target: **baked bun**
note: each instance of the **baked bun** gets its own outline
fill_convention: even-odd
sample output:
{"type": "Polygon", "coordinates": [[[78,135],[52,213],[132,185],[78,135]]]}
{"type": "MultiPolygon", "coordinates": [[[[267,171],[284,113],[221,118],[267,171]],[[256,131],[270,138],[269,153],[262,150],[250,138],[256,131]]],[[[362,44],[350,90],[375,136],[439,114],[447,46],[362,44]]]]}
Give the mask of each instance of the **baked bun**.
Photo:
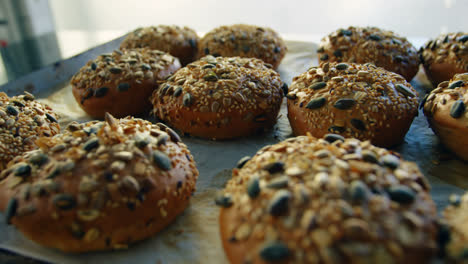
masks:
{"type": "Polygon", "coordinates": [[[288,118],[295,135],[304,135],[309,132],[316,137],[322,137],[328,133],[336,133],[348,137],[352,137],[364,140],[369,140],[375,145],[383,147],[389,147],[403,142],[405,135],[418,111],[418,98],[417,93],[407,81],[401,76],[370,64],[363,65],[351,63],[325,63],[320,67],[312,67],[306,72],[294,78],[287,95],[288,101],[288,118]]]}
{"type": "Polygon", "coordinates": [[[75,74],[71,80],[73,94],[80,107],[89,115],[95,118],[103,119],[106,112],[118,117],[124,117],[128,115],[138,115],[148,113],[151,108],[151,104],[149,99],[153,90],[157,88],[159,81],[166,78],[180,68],[180,64],[178,59],[162,51],[145,49],[135,49],[133,50],[115,50],[114,52],[100,55],[94,60],[90,61],[75,74]]]}
{"type": "Polygon", "coordinates": [[[41,150],[28,152],[14,160],[0,184],[0,208],[5,211],[6,221],[12,224],[27,237],[42,245],[68,252],[81,252],[125,248],[132,243],[152,236],[169,224],[188,206],[190,196],[193,194],[198,173],[191,154],[174,131],[161,124],[154,125],[145,120],[129,118],[118,120],[106,115],[106,122],[95,121],[84,124],[72,123],[64,133],[51,138],[40,138],[37,142],[41,150]]]}
{"type": "Polygon", "coordinates": [[[449,198],[450,205],[445,208],[443,215],[443,228],[441,228],[444,240],[442,240],[444,253],[447,259],[451,261],[446,263],[467,263],[468,241],[468,195],[466,192],[462,197],[452,194],[449,198]]]}
{"type": "Polygon", "coordinates": [[[39,137],[50,137],[60,132],[60,128],[57,121],[58,115],[48,106],[37,102],[32,94],[24,91],[24,95],[15,96],[10,98],[4,93],[0,91],[0,173],[4,169],[10,160],[26,151],[36,148],[34,142],[39,137]]]}
{"type": "Polygon", "coordinates": [[[428,41],[419,51],[420,60],[424,67],[425,72],[428,78],[435,87],[441,82],[450,80],[456,73],[461,73],[468,72],[468,33],[458,32],[460,33],[453,33],[443,34],[437,37],[436,39],[428,41]]]}
{"type": "Polygon", "coordinates": [[[159,118],[171,126],[181,131],[195,136],[213,139],[223,139],[247,136],[271,127],[275,124],[282,100],[283,93],[282,89],[284,84],[280,79],[280,75],[259,59],[235,57],[231,58],[207,56],[197,61],[192,63],[181,69],[174,74],[153,93],[152,100],[154,108],[153,112],[159,118]]]}
{"type": "Polygon", "coordinates": [[[231,263],[428,263],[437,251],[436,237],[437,233],[437,211],[428,191],[430,187],[416,165],[401,159],[397,153],[372,146],[369,141],[361,142],[356,139],[344,139],[338,135],[329,135],[322,139],[316,139],[310,136],[292,138],[272,146],[263,147],[250,161],[242,160],[224,190],[216,199],[216,203],[222,207],[219,218],[221,238],[227,257],[231,263]]]}
{"type": "Polygon", "coordinates": [[[197,34],[193,29],[186,27],[181,27],[173,25],[159,25],[157,26],[152,26],[143,28],[139,28],[128,34],[128,35],[120,45],[120,49],[148,48],[156,50],[160,50],[168,53],[178,58],[183,65],[190,63],[196,59],[197,49],[199,38],[197,34]]]}
{"type": "Polygon", "coordinates": [[[468,111],[466,111],[468,103],[468,73],[456,74],[450,81],[444,81],[426,97],[422,103],[424,111],[430,126],[434,132],[445,146],[452,151],[463,160],[468,161],[468,111]]]}
{"type": "Polygon", "coordinates": [[[198,57],[200,58],[206,55],[229,57],[249,57],[261,59],[266,63],[271,64],[274,69],[276,69],[287,52],[287,48],[284,41],[275,31],[270,28],[241,24],[234,24],[236,25],[222,26],[214,29],[206,34],[200,41],[198,51],[198,57]]]}
{"type": "Polygon", "coordinates": [[[391,31],[384,30],[374,27],[350,27],[346,29],[340,29],[323,38],[317,51],[320,64],[327,62],[349,62],[362,64],[370,62],[389,71],[397,73],[401,75],[409,82],[417,74],[419,67],[419,59],[416,50],[410,42],[405,38],[397,35],[391,31]]]}

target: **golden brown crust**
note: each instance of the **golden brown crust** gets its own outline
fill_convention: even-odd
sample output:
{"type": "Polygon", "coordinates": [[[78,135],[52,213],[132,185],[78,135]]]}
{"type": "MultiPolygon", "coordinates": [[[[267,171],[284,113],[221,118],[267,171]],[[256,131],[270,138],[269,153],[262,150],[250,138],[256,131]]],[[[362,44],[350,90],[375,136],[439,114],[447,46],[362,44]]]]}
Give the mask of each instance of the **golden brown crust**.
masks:
{"type": "Polygon", "coordinates": [[[429,79],[435,87],[441,82],[450,80],[455,74],[460,73],[468,72],[468,33],[457,32],[459,33],[454,33],[442,34],[435,39],[427,42],[418,52],[426,74],[429,79]]]}
{"type": "Polygon", "coordinates": [[[168,53],[179,59],[182,65],[188,64],[196,59],[197,49],[199,38],[196,32],[192,29],[186,26],[182,27],[174,25],[160,25],[156,26],[152,26],[143,28],[139,28],[130,33],[120,45],[120,49],[148,48],[163,51],[168,53]]]}
{"type": "Polygon", "coordinates": [[[153,93],[152,102],[154,107],[153,111],[156,116],[173,127],[183,132],[196,136],[215,139],[224,139],[251,135],[259,130],[269,128],[275,124],[283,96],[282,88],[283,84],[278,73],[271,69],[261,60],[252,58],[230,58],[207,56],[200,60],[192,63],[179,70],[164,83],[153,93]]]}
{"type": "Polygon", "coordinates": [[[138,115],[148,113],[151,108],[151,104],[149,99],[153,90],[157,88],[160,81],[166,78],[180,68],[180,64],[178,59],[162,51],[145,49],[136,49],[132,50],[116,51],[112,53],[100,55],[94,60],[88,62],[78,73],[74,75],[71,81],[73,95],[80,106],[86,113],[93,117],[103,119],[106,112],[118,117],[124,117],[128,115],[138,115]]]}
{"type": "Polygon", "coordinates": [[[216,201],[222,207],[219,218],[221,237],[226,254],[231,263],[413,263],[428,263],[437,251],[437,214],[435,206],[429,195],[429,185],[415,164],[401,159],[397,153],[372,146],[368,141],[362,142],[356,139],[337,140],[333,143],[308,136],[299,136],[262,149],[239,169],[234,169],[232,178],[216,201]]]}
{"type": "Polygon", "coordinates": [[[391,31],[384,30],[374,27],[349,27],[346,29],[340,29],[323,38],[317,51],[320,64],[327,62],[349,62],[362,64],[367,63],[372,63],[389,71],[397,73],[401,75],[409,82],[417,74],[419,67],[419,61],[417,51],[409,41],[405,38],[397,35],[391,31]]]}
{"type": "Polygon", "coordinates": [[[458,264],[467,263],[468,241],[468,202],[468,196],[466,192],[462,197],[453,194],[449,198],[450,205],[446,207],[443,213],[443,219],[446,235],[449,238],[444,248],[447,258],[458,264]]]}
{"type": "Polygon", "coordinates": [[[15,96],[10,98],[4,93],[0,91],[0,173],[5,168],[9,161],[24,152],[32,150],[36,147],[34,143],[38,137],[48,136],[52,136],[60,132],[60,128],[57,121],[59,117],[49,106],[40,103],[36,101],[33,95],[27,92],[23,95],[15,96]]]}
{"type": "Polygon", "coordinates": [[[131,243],[150,237],[166,226],[187,207],[190,197],[194,191],[198,172],[190,152],[174,131],[161,124],[154,125],[141,119],[129,118],[118,120],[106,115],[107,122],[92,122],[81,125],[73,122],[65,133],[51,138],[40,138],[37,143],[42,149],[26,153],[16,159],[11,164],[0,183],[0,208],[5,211],[6,218],[27,237],[40,244],[68,252],[81,252],[125,248],[131,243]]]}
{"type": "Polygon", "coordinates": [[[275,31],[270,28],[251,25],[239,24],[223,26],[214,29],[206,34],[200,41],[198,51],[198,58],[208,55],[228,57],[251,57],[260,59],[267,63],[271,64],[274,69],[278,67],[287,51],[287,48],[284,41],[275,31]]]}
{"type": "Polygon", "coordinates": [[[325,63],[320,67],[312,67],[306,72],[294,78],[288,93],[288,118],[295,135],[306,135],[309,131],[313,136],[321,137],[328,133],[336,133],[348,137],[352,137],[364,140],[369,140],[377,146],[388,147],[401,143],[412,122],[418,111],[418,101],[417,92],[401,76],[370,64],[361,65],[350,63],[325,63]]]}
{"type": "Polygon", "coordinates": [[[424,102],[424,112],[432,129],[446,147],[452,151],[462,159],[468,161],[468,111],[465,110],[468,103],[468,73],[456,74],[451,80],[440,83],[438,87],[432,91],[424,102]]]}

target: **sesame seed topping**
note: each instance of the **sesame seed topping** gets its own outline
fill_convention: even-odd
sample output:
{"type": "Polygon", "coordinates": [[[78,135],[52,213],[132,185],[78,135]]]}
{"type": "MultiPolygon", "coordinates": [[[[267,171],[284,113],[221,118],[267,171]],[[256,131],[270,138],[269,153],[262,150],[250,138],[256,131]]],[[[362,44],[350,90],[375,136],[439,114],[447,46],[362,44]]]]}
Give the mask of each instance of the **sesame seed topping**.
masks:
{"type": "Polygon", "coordinates": [[[334,133],[363,140],[368,139],[375,144],[382,146],[391,146],[399,143],[400,137],[393,139],[389,141],[385,133],[388,129],[386,125],[390,122],[410,122],[417,114],[418,103],[417,92],[401,76],[370,64],[365,65],[352,63],[346,63],[346,70],[332,70],[343,63],[329,62],[319,67],[312,67],[306,72],[294,78],[288,93],[288,112],[301,111],[303,117],[289,121],[298,123],[295,133],[302,134],[309,132],[314,136],[321,136],[325,133],[334,133]],[[325,72],[324,67],[332,69],[325,72]],[[321,89],[313,89],[318,86],[321,89]]]}
{"type": "Polygon", "coordinates": [[[437,214],[434,204],[429,195],[429,186],[415,163],[399,160],[398,171],[393,171],[378,161],[387,156],[395,156],[392,152],[355,139],[344,139],[331,142],[309,136],[299,136],[261,149],[242,168],[233,170],[233,174],[217,202],[224,207],[221,211],[221,218],[226,219],[223,240],[225,248],[240,245],[255,239],[257,247],[248,247],[236,257],[241,261],[259,260],[268,262],[285,261],[296,263],[308,260],[304,257],[311,256],[318,263],[327,261],[329,255],[322,255],[321,252],[335,252],[337,261],[341,262],[345,260],[339,252],[333,251],[339,248],[346,251],[346,258],[362,257],[361,245],[358,250],[348,246],[365,242],[373,247],[366,248],[366,253],[371,255],[384,253],[386,258],[396,260],[397,256],[385,247],[390,243],[399,250],[405,248],[409,240],[402,240],[402,236],[413,235],[411,244],[424,247],[434,253],[436,248],[426,243],[436,243],[437,237],[435,233],[428,234],[428,230],[437,230],[437,214]],[[283,163],[283,170],[274,174],[269,173],[263,169],[273,163],[283,163]],[[372,158],[364,158],[360,153],[365,153],[372,158]],[[372,235],[378,233],[378,238],[372,235]]]}
{"type": "Polygon", "coordinates": [[[436,38],[428,41],[418,52],[424,67],[426,73],[435,86],[437,86],[439,82],[448,81],[448,79],[441,79],[441,77],[435,79],[437,75],[432,73],[433,65],[449,65],[454,69],[453,72],[466,72],[468,68],[468,47],[466,42],[460,42],[459,39],[463,40],[466,36],[466,34],[462,32],[442,34],[436,38]]]}
{"type": "MultiPolygon", "coordinates": [[[[276,121],[276,114],[279,110],[283,94],[283,84],[278,73],[267,67],[265,63],[258,59],[233,57],[234,58],[214,57],[210,55],[190,64],[176,72],[173,76],[160,85],[158,92],[154,92],[151,100],[153,104],[153,112],[159,119],[184,132],[196,136],[218,138],[216,130],[222,130],[238,122],[249,123],[250,135],[263,127],[270,126],[276,121]],[[198,132],[201,125],[208,130],[204,133],[198,132]],[[172,97],[169,91],[173,89],[172,97]],[[196,116],[189,114],[195,112],[196,116]],[[245,76],[250,76],[246,80],[245,76]]],[[[224,133],[220,138],[230,137],[224,133]]]]}
{"type": "Polygon", "coordinates": [[[40,137],[50,137],[60,132],[60,128],[57,121],[58,115],[54,113],[50,107],[34,100],[34,96],[28,93],[10,98],[4,93],[0,91],[0,144],[4,149],[0,158],[0,171],[4,169],[8,162],[24,152],[37,148],[35,141],[40,137]]]}
{"type": "MultiPolygon", "coordinates": [[[[61,230],[80,240],[76,243],[88,243],[102,236],[113,236],[99,229],[96,220],[106,221],[115,218],[115,209],[120,208],[127,210],[127,214],[139,214],[148,207],[143,205],[147,198],[159,195],[159,201],[153,202],[156,207],[151,217],[169,217],[168,199],[170,194],[170,203],[185,203],[194,190],[198,172],[187,148],[168,127],[132,117],[117,120],[107,113],[105,121],[92,121],[80,124],[75,122],[71,123],[68,129],[53,137],[41,137],[37,142],[40,149],[23,153],[2,172],[4,183],[2,191],[11,191],[14,195],[6,212],[7,222],[11,220],[16,224],[38,216],[51,221],[67,221],[67,228],[61,230]],[[170,170],[172,161],[177,161],[177,169],[184,174],[182,178],[174,178],[174,174],[170,170]],[[172,188],[155,188],[156,183],[162,180],[172,188]],[[74,184],[67,184],[71,176],[74,184]]],[[[55,233],[62,227],[55,225],[44,227],[47,232],[55,233]]],[[[113,230],[122,230],[126,228],[117,225],[113,230]]],[[[109,247],[114,245],[109,241],[109,247]]]]}
{"type": "MultiPolygon", "coordinates": [[[[156,26],[151,26],[137,29],[130,33],[120,45],[120,49],[148,48],[154,51],[155,54],[162,53],[162,51],[167,52],[180,59],[182,64],[184,65],[193,61],[196,53],[199,40],[197,34],[193,29],[186,27],[182,27],[174,25],[158,25],[156,26]]],[[[149,70],[146,66],[144,70],[149,70]]]]}
{"type": "Polygon", "coordinates": [[[199,57],[210,54],[216,57],[220,56],[225,57],[233,57],[237,56],[249,58],[257,58],[263,60],[267,64],[275,68],[279,65],[287,50],[287,48],[281,37],[273,30],[269,28],[242,24],[234,24],[236,25],[222,26],[214,29],[207,33],[200,41],[198,51],[199,57]]]}
{"type": "MultiPolygon", "coordinates": [[[[390,31],[384,30],[374,27],[349,27],[346,29],[338,29],[322,39],[318,51],[318,56],[320,59],[319,63],[330,62],[343,62],[364,64],[370,62],[375,64],[380,67],[384,67],[388,70],[403,75],[409,82],[414,76],[418,70],[419,61],[416,49],[412,45],[406,38],[401,37],[390,31]]],[[[346,70],[345,64],[339,64],[336,70],[346,70]]]]}

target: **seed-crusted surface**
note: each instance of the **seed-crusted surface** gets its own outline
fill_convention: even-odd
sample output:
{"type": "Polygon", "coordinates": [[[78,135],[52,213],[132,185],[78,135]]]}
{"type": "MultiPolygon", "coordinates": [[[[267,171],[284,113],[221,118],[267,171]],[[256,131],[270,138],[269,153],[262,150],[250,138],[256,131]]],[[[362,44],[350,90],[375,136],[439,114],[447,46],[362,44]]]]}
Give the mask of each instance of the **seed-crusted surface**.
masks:
{"type": "Polygon", "coordinates": [[[157,85],[158,81],[164,79],[181,67],[178,59],[164,52],[158,50],[142,49],[128,50],[116,50],[111,53],[99,55],[96,59],[90,61],[75,74],[71,80],[75,98],[82,108],[92,116],[103,118],[105,113],[108,112],[119,117],[129,115],[139,114],[144,110],[150,107],[149,97],[157,85]],[[135,101],[140,102],[135,105],[135,101]]]}
{"type": "Polygon", "coordinates": [[[468,212],[468,194],[465,193],[461,198],[457,195],[452,195],[449,200],[450,204],[443,212],[443,217],[444,223],[447,228],[448,243],[445,247],[445,251],[449,258],[456,263],[466,263],[466,257],[468,253],[468,212]]]}
{"type": "Polygon", "coordinates": [[[130,117],[118,120],[107,114],[105,123],[95,121],[84,124],[71,123],[64,133],[50,138],[40,138],[37,143],[41,150],[32,151],[14,159],[14,163],[3,172],[0,184],[0,207],[6,211],[6,221],[12,223],[27,236],[38,243],[65,251],[80,252],[96,250],[125,248],[130,243],[149,237],[167,225],[185,209],[194,190],[198,173],[191,154],[174,131],[162,124],[152,124],[147,121],[130,117]]]}
{"type": "MultiPolygon", "coordinates": [[[[80,89],[90,90],[89,97],[96,96],[96,90],[100,89],[104,84],[113,83],[116,87],[123,83],[127,83],[133,80],[137,83],[141,83],[146,79],[154,79],[159,72],[175,61],[174,57],[162,51],[145,49],[135,49],[131,50],[125,50],[121,51],[117,50],[111,53],[99,55],[96,59],[88,62],[85,66],[81,68],[79,72],[72,77],[71,84],[80,89]]],[[[90,99],[85,97],[83,100],[90,99]]]]}
{"type": "Polygon", "coordinates": [[[223,204],[218,196],[217,203],[222,206],[220,220],[223,243],[229,259],[235,263],[267,263],[284,260],[288,263],[407,263],[425,263],[436,252],[436,209],[428,193],[430,187],[415,164],[402,160],[397,153],[372,146],[368,141],[362,142],[356,139],[340,140],[338,135],[329,135],[324,139],[316,139],[310,136],[292,138],[275,145],[263,147],[248,163],[233,170],[233,175],[220,197],[231,202],[223,204]]]}
{"type": "Polygon", "coordinates": [[[277,68],[285,54],[288,51],[284,41],[275,31],[270,28],[241,24],[234,24],[236,25],[222,26],[214,29],[206,34],[200,41],[198,52],[198,58],[208,55],[230,57],[238,56],[243,57],[252,57],[261,59],[267,63],[273,65],[273,68],[277,68]]]}
{"type": "Polygon", "coordinates": [[[312,67],[306,72],[294,78],[287,95],[288,101],[288,117],[295,135],[305,135],[307,131],[318,138],[328,133],[336,133],[348,137],[371,140],[377,146],[392,146],[402,141],[413,119],[417,115],[418,99],[417,92],[401,76],[370,64],[361,65],[352,63],[325,63],[318,67],[312,67]]]}
{"type": "Polygon", "coordinates": [[[350,62],[363,64],[369,62],[393,72],[397,73],[405,77],[409,82],[416,74],[418,70],[419,61],[416,49],[408,42],[406,38],[399,36],[391,31],[384,30],[374,27],[349,27],[346,29],[339,29],[322,39],[318,52],[319,63],[330,62],[350,62]]]}
{"type": "Polygon", "coordinates": [[[431,127],[446,146],[462,158],[468,161],[468,113],[467,109],[468,103],[468,72],[461,74],[457,74],[449,81],[445,81],[439,84],[437,88],[432,91],[422,102],[423,109],[426,116],[431,127]]]}
{"type": "Polygon", "coordinates": [[[183,65],[190,63],[195,59],[196,55],[199,38],[196,32],[192,29],[186,26],[182,27],[174,25],[159,25],[157,26],[152,26],[143,28],[139,28],[130,33],[120,45],[121,49],[145,48],[146,47],[167,52],[180,59],[183,65]]]}
{"type": "Polygon", "coordinates": [[[40,103],[34,100],[34,96],[26,92],[22,95],[9,98],[5,93],[0,92],[0,172],[5,168],[8,162],[17,156],[36,147],[34,143],[38,137],[47,136],[52,136],[60,132],[60,128],[57,122],[59,116],[48,106],[40,103]]]}
{"type": "Polygon", "coordinates": [[[419,52],[420,59],[423,64],[426,73],[436,87],[440,82],[450,80],[454,74],[459,73],[468,72],[468,33],[457,32],[459,33],[453,33],[443,34],[432,40],[429,40],[424,46],[420,48],[419,52]],[[437,65],[443,65],[447,64],[441,68],[437,67],[437,65]],[[445,73],[439,73],[436,71],[448,71],[445,73]]]}
{"type": "Polygon", "coordinates": [[[274,125],[281,104],[283,93],[282,88],[284,84],[280,79],[280,75],[259,59],[234,57],[230,58],[216,57],[209,55],[180,69],[165,82],[160,85],[158,90],[154,91],[152,98],[155,115],[178,129],[191,134],[204,137],[225,138],[249,135],[257,129],[274,125]]]}

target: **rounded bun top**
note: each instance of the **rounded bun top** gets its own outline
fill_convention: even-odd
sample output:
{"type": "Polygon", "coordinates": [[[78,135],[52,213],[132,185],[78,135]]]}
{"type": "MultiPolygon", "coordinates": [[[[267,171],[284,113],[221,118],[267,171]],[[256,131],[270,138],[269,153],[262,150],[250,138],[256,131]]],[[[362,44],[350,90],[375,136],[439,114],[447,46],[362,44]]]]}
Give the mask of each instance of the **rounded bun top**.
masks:
{"type": "MultiPolygon", "coordinates": [[[[132,234],[126,234],[132,225],[141,225],[143,221],[165,222],[164,217],[173,214],[167,204],[167,199],[173,205],[173,200],[186,201],[195,190],[195,183],[198,173],[191,154],[174,131],[162,124],[153,124],[148,121],[133,118],[115,119],[107,114],[105,122],[94,121],[83,124],[72,122],[63,133],[49,138],[44,137],[36,140],[40,149],[26,153],[14,159],[14,163],[3,172],[0,184],[0,208],[6,211],[6,218],[25,232],[45,244],[68,251],[87,251],[111,247],[110,243],[125,243],[132,242],[132,234]],[[34,228],[35,224],[44,226],[41,232],[34,228]],[[129,215],[141,216],[142,219],[132,219],[129,215]],[[105,242],[104,236],[109,236],[110,242],[105,242]],[[160,214],[161,219],[153,218],[160,214]],[[144,213],[149,210],[154,210],[149,213],[144,213]]],[[[134,236],[140,237],[141,233],[134,236]]]]}
{"type": "Polygon", "coordinates": [[[437,119],[437,121],[450,127],[455,127],[468,128],[468,113],[467,109],[468,101],[468,73],[464,73],[462,74],[457,74],[449,81],[445,81],[439,84],[438,87],[425,97],[422,103],[425,115],[428,117],[437,119]]]}
{"type": "Polygon", "coordinates": [[[353,62],[363,64],[369,62],[393,72],[395,72],[403,76],[409,81],[415,76],[418,70],[419,60],[417,51],[407,39],[396,34],[391,31],[383,30],[376,27],[349,27],[346,29],[339,29],[323,38],[318,49],[318,55],[320,63],[327,62],[353,62]]]}
{"type": "Polygon", "coordinates": [[[103,54],[99,55],[95,60],[91,60],[74,75],[71,80],[71,84],[79,90],[86,90],[86,93],[82,100],[86,100],[92,97],[100,98],[105,96],[110,88],[123,92],[132,88],[131,84],[137,85],[147,81],[162,79],[167,77],[167,69],[172,68],[174,64],[180,67],[178,59],[163,51],[146,49],[130,49],[128,50],[116,50],[111,53],[103,54]]]}
{"type": "Polygon", "coordinates": [[[333,256],[335,263],[353,263],[360,259],[372,260],[377,264],[379,259],[393,259],[397,263],[424,252],[419,257],[427,259],[436,251],[436,208],[428,193],[430,187],[416,165],[401,159],[397,153],[372,146],[368,141],[362,142],[356,139],[343,139],[340,135],[329,134],[323,140],[307,136],[292,138],[271,146],[266,146],[250,159],[242,159],[233,173],[233,177],[216,201],[222,207],[220,220],[222,237],[228,257],[233,263],[261,263],[287,260],[291,263],[321,263],[333,256]],[[362,256],[362,248],[368,253],[362,256]]]}
{"type": "Polygon", "coordinates": [[[24,95],[15,96],[10,98],[4,93],[0,91],[0,173],[10,160],[26,151],[34,149],[35,145],[34,143],[37,138],[45,136],[50,137],[60,132],[58,121],[59,116],[48,106],[37,102],[32,94],[25,92],[24,95]]]}
{"type": "Polygon", "coordinates": [[[424,66],[426,73],[436,87],[441,82],[451,79],[454,74],[468,72],[468,33],[459,32],[455,33],[441,34],[436,38],[428,41],[424,46],[420,48],[419,53],[420,59],[424,66]]]}
{"type": "Polygon", "coordinates": [[[192,29],[186,26],[182,27],[174,25],[160,25],[156,26],[151,26],[137,29],[130,33],[120,45],[120,49],[147,48],[167,52],[176,57],[178,57],[182,64],[184,65],[194,60],[196,55],[199,38],[196,32],[192,29]]]}
{"type": "Polygon", "coordinates": [[[243,57],[252,57],[261,59],[267,63],[271,64],[273,68],[277,68],[285,54],[287,50],[286,44],[280,36],[272,28],[241,24],[235,24],[233,25],[227,25],[216,28],[207,33],[200,41],[198,54],[199,58],[208,55],[230,57],[238,56],[243,57]]]}
{"type": "Polygon", "coordinates": [[[418,99],[417,93],[405,79],[399,75],[371,64],[338,63],[325,63],[318,67],[313,67],[304,73],[294,78],[287,95],[288,103],[293,103],[303,109],[307,114],[306,122],[322,131],[328,131],[341,134],[347,137],[353,137],[361,139],[376,139],[375,145],[386,146],[385,139],[380,140],[378,134],[383,134],[388,129],[387,122],[401,120],[403,116],[409,119],[408,128],[412,119],[417,115],[418,99]]]}
{"type": "Polygon", "coordinates": [[[270,66],[259,59],[234,57],[230,58],[226,57],[219,57],[207,56],[182,68],[160,85],[160,88],[153,93],[153,103],[159,101],[162,103],[183,108],[187,108],[195,112],[211,112],[221,114],[235,112],[241,115],[247,115],[251,112],[260,109],[267,109],[275,105],[281,101],[283,95],[282,88],[283,84],[278,73],[272,70],[270,66]]]}

